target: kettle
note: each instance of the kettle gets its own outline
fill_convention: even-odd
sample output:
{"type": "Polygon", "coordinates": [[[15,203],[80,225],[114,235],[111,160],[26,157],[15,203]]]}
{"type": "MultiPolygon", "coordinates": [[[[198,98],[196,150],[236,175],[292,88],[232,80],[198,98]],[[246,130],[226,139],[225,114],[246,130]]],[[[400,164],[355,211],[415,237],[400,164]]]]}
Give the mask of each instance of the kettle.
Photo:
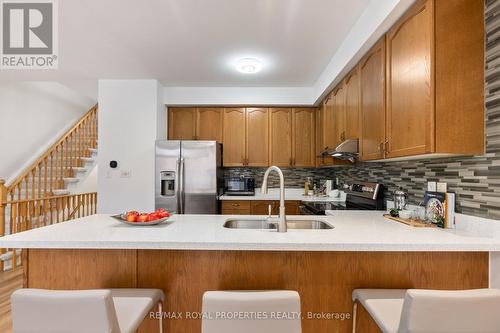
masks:
{"type": "Polygon", "coordinates": [[[407,202],[407,192],[405,192],[401,186],[398,190],[394,191],[394,200],[395,208],[399,210],[404,210],[406,206],[407,202]]]}

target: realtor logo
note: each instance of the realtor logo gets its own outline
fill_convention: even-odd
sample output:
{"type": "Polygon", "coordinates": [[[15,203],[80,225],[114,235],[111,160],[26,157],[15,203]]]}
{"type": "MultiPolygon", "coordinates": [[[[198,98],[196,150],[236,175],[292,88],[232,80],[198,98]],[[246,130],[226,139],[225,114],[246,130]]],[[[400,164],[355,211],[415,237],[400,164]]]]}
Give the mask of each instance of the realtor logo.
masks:
{"type": "Polygon", "coordinates": [[[0,0],[2,24],[1,25],[1,55],[0,69],[53,69],[57,68],[57,9],[55,0],[34,0],[30,1],[8,0],[0,0]]]}

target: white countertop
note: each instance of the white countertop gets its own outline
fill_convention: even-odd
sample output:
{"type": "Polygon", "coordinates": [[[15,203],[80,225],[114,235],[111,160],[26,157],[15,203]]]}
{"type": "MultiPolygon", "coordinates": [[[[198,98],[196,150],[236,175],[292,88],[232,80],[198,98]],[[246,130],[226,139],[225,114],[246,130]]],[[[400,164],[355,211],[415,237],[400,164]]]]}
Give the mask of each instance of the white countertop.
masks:
{"type": "Polygon", "coordinates": [[[200,215],[175,215],[171,222],[156,226],[130,226],[117,221],[108,215],[95,215],[0,238],[0,248],[69,248],[128,249],[178,249],[201,250],[266,250],[307,251],[500,251],[500,236],[485,236],[463,230],[446,230],[435,228],[414,228],[385,219],[380,211],[333,211],[331,216],[294,216],[289,219],[321,219],[335,227],[329,230],[290,230],[286,233],[279,233],[275,231],[223,228],[224,221],[229,218],[258,218],[254,216],[200,215]]]}
{"type": "MultiPolygon", "coordinates": [[[[285,200],[302,201],[306,201],[310,202],[317,201],[345,201],[345,194],[337,198],[326,196],[304,196],[304,190],[299,188],[285,188],[285,200]]],[[[255,188],[255,196],[239,196],[223,195],[218,198],[221,200],[234,200],[238,201],[245,200],[279,200],[279,188],[270,188],[267,194],[262,194],[260,188],[255,188]]]]}

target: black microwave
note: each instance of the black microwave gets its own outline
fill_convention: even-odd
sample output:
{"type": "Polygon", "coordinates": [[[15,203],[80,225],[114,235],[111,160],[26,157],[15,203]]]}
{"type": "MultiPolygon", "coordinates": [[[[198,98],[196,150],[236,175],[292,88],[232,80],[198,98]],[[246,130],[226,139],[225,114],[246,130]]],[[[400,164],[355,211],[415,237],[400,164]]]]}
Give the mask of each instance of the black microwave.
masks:
{"type": "Polygon", "coordinates": [[[251,177],[231,177],[226,179],[225,194],[232,196],[251,196],[255,195],[255,179],[251,177]]]}

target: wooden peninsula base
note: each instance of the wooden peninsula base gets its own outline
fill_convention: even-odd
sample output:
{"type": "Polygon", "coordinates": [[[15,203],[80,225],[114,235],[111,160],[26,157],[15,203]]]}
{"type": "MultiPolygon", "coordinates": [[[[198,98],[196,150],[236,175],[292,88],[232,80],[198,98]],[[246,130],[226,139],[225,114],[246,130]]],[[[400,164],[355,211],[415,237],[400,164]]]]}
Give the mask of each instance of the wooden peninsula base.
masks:
{"type": "MultiPolygon", "coordinates": [[[[25,258],[25,285],[31,288],[70,289],[138,287],[163,289],[166,294],[165,312],[182,314],[182,319],[166,319],[166,332],[201,332],[201,320],[186,317],[194,317],[201,311],[202,295],[206,290],[255,290],[278,289],[298,290],[301,297],[304,333],[351,332],[352,319],[324,319],[325,314],[346,313],[350,315],[352,310],[351,291],[356,288],[418,288],[451,289],[483,288],[488,286],[488,252],[309,252],[154,250],[112,250],[28,249],[25,258]]],[[[359,332],[379,332],[362,308],[358,320],[359,332]]],[[[157,332],[156,322],[147,319],[140,328],[139,333],[157,332]]]]}

